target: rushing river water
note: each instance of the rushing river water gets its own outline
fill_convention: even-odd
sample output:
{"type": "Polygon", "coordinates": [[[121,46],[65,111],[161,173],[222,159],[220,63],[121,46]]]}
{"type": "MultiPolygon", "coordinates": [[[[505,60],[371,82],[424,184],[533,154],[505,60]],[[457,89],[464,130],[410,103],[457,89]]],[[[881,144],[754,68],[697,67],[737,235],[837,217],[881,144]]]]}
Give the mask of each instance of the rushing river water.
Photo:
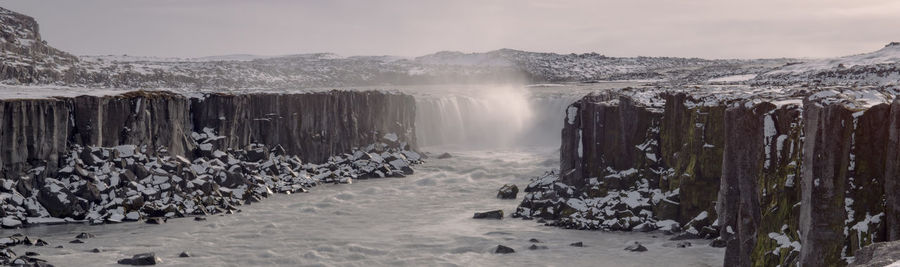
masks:
{"type": "Polygon", "coordinates": [[[444,124],[422,120],[421,124],[430,123],[432,129],[418,132],[429,134],[427,144],[441,144],[421,148],[432,153],[425,164],[416,167],[416,174],[407,177],[355,181],[352,185],[321,185],[309,193],[275,196],[256,204],[241,207],[243,211],[232,215],[208,217],[207,221],[195,221],[188,218],[171,220],[163,225],[128,223],[92,226],[75,224],[33,227],[19,230],[2,230],[5,236],[18,232],[48,240],[52,245],[45,247],[14,247],[15,252],[35,251],[56,266],[90,266],[115,265],[117,260],[139,253],[154,252],[169,266],[258,266],[262,265],[313,266],[582,266],[720,266],[724,250],[710,247],[708,241],[694,240],[692,247],[678,248],[661,233],[629,233],[569,230],[544,226],[535,222],[509,218],[501,220],[476,220],[471,218],[474,212],[499,209],[510,215],[521,200],[500,200],[495,197],[498,188],[507,183],[515,183],[523,190],[530,178],[558,165],[558,131],[561,126],[563,103],[577,98],[579,93],[516,96],[510,92],[500,92],[494,101],[455,95],[458,99],[422,98],[418,104],[445,102],[444,109],[421,109],[417,115],[449,116],[448,110],[455,110],[463,120],[444,124]],[[635,241],[642,242],[650,251],[641,253],[629,252],[622,249],[635,241]],[[96,237],[79,244],[68,244],[80,232],[94,233],[96,237]],[[517,253],[502,255],[490,253],[499,244],[514,248],[517,253]],[[454,130],[467,123],[480,126],[435,137],[434,132],[454,130]],[[471,143],[457,145],[476,132],[492,135],[471,143]],[[528,250],[531,238],[539,239],[548,250],[528,250]],[[436,154],[448,152],[454,156],[448,159],[435,159],[436,154]],[[195,256],[188,258],[176,257],[184,250],[195,256]],[[583,241],[586,247],[572,247],[567,244],[583,241]],[[523,108],[531,109],[530,114],[514,114],[523,108]],[[505,121],[501,117],[522,116],[505,121]],[[100,247],[101,253],[89,252],[100,247]],[[523,106],[492,106],[506,104],[523,106]],[[541,103],[553,104],[540,107],[541,103]]]}

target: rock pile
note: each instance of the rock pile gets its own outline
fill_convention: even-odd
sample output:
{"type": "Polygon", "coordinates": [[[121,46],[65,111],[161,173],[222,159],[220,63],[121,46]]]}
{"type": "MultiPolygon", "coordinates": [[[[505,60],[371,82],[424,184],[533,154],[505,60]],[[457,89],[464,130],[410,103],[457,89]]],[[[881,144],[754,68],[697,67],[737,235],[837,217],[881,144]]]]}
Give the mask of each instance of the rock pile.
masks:
{"type": "Polygon", "coordinates": [[[29,178],[0,180],[0,216],[3,226],[9,228],[32,224],[72,222],[113,223],[151,218],[164,223],[165,218],[226,213],[237,210],[236,206],[259,201],[275,193],[292,193],[305,192],[320,183],[349,183],[354,179],[401,177],[414,173],[410,165],[421,163],[423,158],[417,153],[383,143],[374,144],[347,154],[333,156],[323,164],[304,163],[298,157],[287,155],[279,146],[271,147],[253,144],[241,150],[215,150],[208,141],[215,136],[194,133],[198,144],[193,161],[181,156],[168,156],[164,149],[150,154],[146,146],[125,145],[113,147],[86,147],[74,146],[61,161],[63,165],[55,177],[36,179],[43,170],[39,168],[30,171],[36,176],[29,178]]]}

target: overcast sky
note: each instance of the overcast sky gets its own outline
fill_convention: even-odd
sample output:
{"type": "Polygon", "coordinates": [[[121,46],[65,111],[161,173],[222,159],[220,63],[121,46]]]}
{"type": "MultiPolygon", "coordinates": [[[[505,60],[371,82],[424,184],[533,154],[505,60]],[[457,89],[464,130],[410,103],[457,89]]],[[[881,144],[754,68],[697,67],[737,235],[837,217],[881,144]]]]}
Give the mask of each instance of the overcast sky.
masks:
{"type": "Polygon", "coordinates": [[[242,54],[276,55],[317,52],[332,52],[342,55],[384,55],[417,56],[444,50],[479,52],[508,48],[532,51],[566,53],[596,52],[610,56],[664,56],[720,58],[799,57],[830,57],[874,51],[891,41],[900,41],[900,0],[756,0],[752,1],[706,0],[655,1],[643,0],[580,0],[560,1],[538,0],[402,0],[390,1],[368,0],[253,1],[219,0],[39,0],[0,0],[0,6],[35,17],[40,23],[42,36],[53,46],[80,55],[119,54],[178,57],[242,54]]]}

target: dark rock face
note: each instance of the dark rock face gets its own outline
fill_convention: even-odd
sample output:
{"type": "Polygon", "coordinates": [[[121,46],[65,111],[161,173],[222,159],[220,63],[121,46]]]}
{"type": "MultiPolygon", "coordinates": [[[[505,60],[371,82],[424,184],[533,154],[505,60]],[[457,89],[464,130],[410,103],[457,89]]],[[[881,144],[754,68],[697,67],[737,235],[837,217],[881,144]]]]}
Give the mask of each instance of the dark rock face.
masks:
{"type": "Polygon", "coordinates": [[[887,240],[900,240],[900,194],[895,193],[900,191],[900,101],[895,100],[890,106],[891,110],[888,121],[888,139],[887,146],[885,150],[886,155],[884,181],[886,223],[887,227],[886,234],[887,240]]]}
{"type": "Polygon", "coordinates": [[[480,212],[476,212],[473,217],[475,219],[502,219],[504,214],[502,210],[493,210],[495,211],[480,212]]]}
{"type": "Polygon", "coordinates": [[[722,175],[717,205],[717,210],[720,226],[720,238],[726,241],[725,266],[752,266],[752,261],[750,256],[756,242],[757,235],[756,231],[760,222],[760,206],[757,194],[757,178],[765,160],[764,147],[764,125],[762,113],[767,112],[768,107],[748,107],[741,105],[727,109],[725,115],[725,135],[728,139],[725,144],[722,167],[722,175]]]}
{"type": "Polygon", "coordinates": [[[517,186],[513,184],[507,184],[503,186],[498,190],[497,198],[504,199],[516,199],[519,190],[517,186]]]}
{"type": "Polygon", "coordinates": [[[197,144],[191,133],[217,132],[222,138],[206,141],[221,149],[242,149],[254,142],[272,147],[280,145],[283,152],[311,162],[324,162],[332,155],[348,152],[353,148],[380,142],[389,142],[415,149],[415,134],[414,127],[415,101],[410,95],[369,91],[339,91],[287,94],[252,94],[236,95],[214,94],[196,98],[160,91],[136,91],[114,96],[83,96],[72,98],[55,98],[32,100],[9,99],[0,101],[0,174],[6,177],[20,177],[33,168],[44,167],[43,171],[34,175],[41,177],[52,176],[57,172],[60,156],[72,145],[112,147],[122,145],[146,146],[153,155],[163,149],[166,154],[195,158],[191,153],[197,144]]]}
{"type": "Polygon", "coordinates": [[[852,96],[871,92],[857,92],[853,89],[812,92],[798,91],[786,100],[770,101],[748,100],[744,97],[727,101],[721,98],[660,92],[656,98],[664,103],[650,101],[625,89],[619,93],[592,94],[571,105],[567,111],[562,137],[560,169],[536,178],[526,187],[524,199],[512,217],[547,219],[546,224],[579,229],[646,231],[658,230],[677,235],[673,240],[718,237],[711,245],[726,248],[725,266],[838,266],[846,264],[867,244],[900,238],[900,197],[891,192],[900,192],[897,178],[900,171],[900,99],[889,105],[883,103],[891,97],[869,102],[861,102],[852,96]]]}
{"type": "Polygon", "coordinates": [[[851,145],[849,141],[853,129],[841,126],[853,123],[852,113],[845,108],[835,105],[822,106],[816,103],[806,103],[804,109],[804,132],[805,136],[802,172],[802,201],[800,219],[801,243],[803,247],[800,254],[800,261],[802,266],[825,266],[835,264],[840,261],[842,247],[844,220],[846,216],[844,212],[845,201],[844,194],[851,145]]]}
{"type": "Polygon", "coordinates": [[[412,96],[370,91],[362,92],[333,91],[324,93],[299,94],[209,95],[202,99],[191,99],[192,124],[197,133],[207,127],[224,137],[210,142],[218,147],[227,148],[242,148],[252,143],[257,143],[271,146],[280,145],[288,155],[300,155],[302,159],[314,162],[324,162],[329,156],[350,151],[354,147],[358,147],[384,141],[385,135],[391,133],[396,134],[394,142],[405,142],[414,148],[415,133],[414,128],[415,103],[412,96]]]}

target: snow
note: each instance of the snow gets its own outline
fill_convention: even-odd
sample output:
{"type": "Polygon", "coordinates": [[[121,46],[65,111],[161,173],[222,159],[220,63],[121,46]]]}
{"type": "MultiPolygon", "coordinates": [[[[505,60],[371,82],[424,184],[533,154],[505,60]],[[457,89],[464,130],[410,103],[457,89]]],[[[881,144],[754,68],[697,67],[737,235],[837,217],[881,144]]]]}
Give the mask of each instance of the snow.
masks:
{"type": "Polygon", "coordinates": [[[809,60],[804,63],[789,65],[765,74],[801,73],[812,71],[818,71],[838,68],[842,65],[844,69],[859,65],[871,65],[893,63],[900,63],[900,46],[890,45],[874,52],[855,55],[835,58],[809,60]]]}
{"type": "Polygon", "coordinates": [[[569,106],[566,111],[567,121],[568,124],[573,125],[574,125],[578,110],[579,109],[575,106],[569,106]]]}
{"type": "Polygon", "coordinates": [[[745,74],[741,75],[734,75],[715,78],[708,80],[708,82],[737,82],[750,80],[756,77],[758,75],[756,74],[745,74]]]}
{"type": "Polygon", "coordinates": [[[384,135],[384,139],[385,139],[392,142],[397,142],[399,139],[398,135],[394,133],[388,133],[384,135]]]}

